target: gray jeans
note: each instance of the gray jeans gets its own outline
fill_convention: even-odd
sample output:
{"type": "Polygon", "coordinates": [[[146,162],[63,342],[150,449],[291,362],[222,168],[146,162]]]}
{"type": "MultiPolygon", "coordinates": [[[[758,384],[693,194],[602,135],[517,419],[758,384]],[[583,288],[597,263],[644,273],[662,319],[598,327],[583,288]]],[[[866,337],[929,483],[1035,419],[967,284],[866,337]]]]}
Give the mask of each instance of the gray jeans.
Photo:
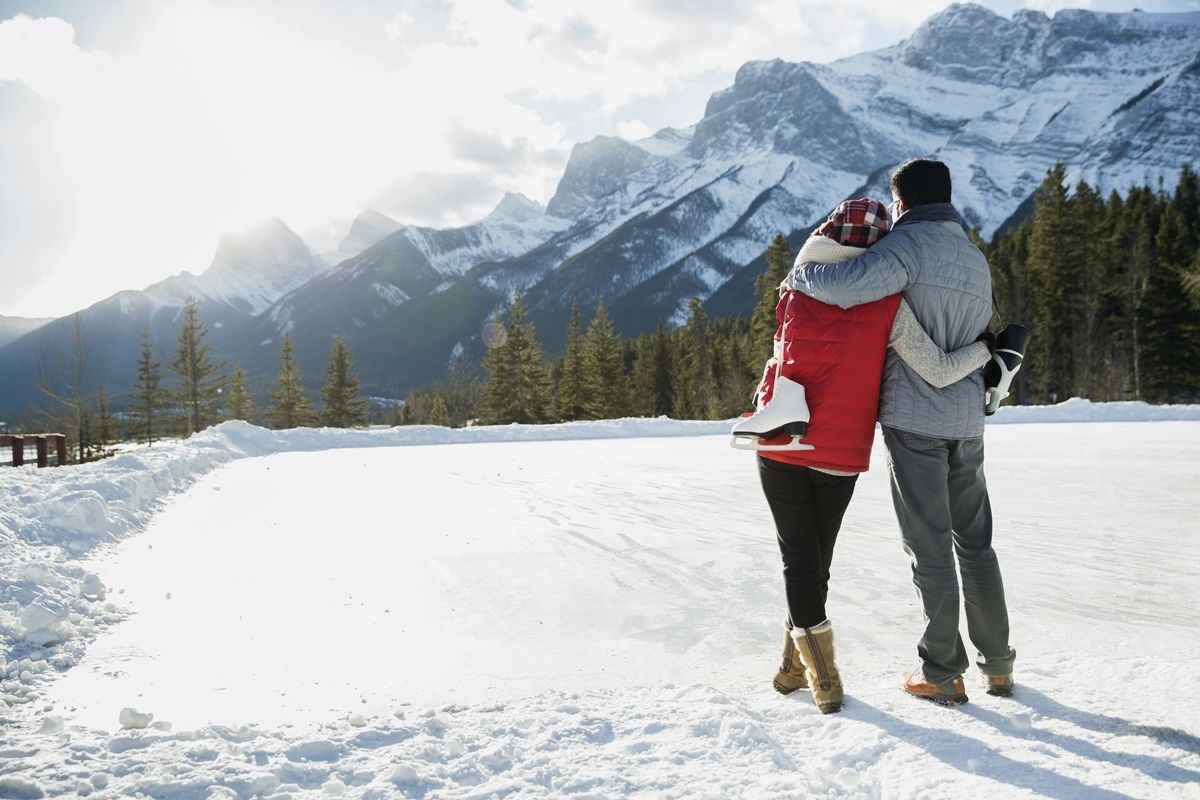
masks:
{"type": "Polygon", "coordinates": [[[985,675],[1011,674],[1016,653],[1009,645],[1009,623],[1000,568],[992,546],[992,517],[983,468],[984,454],[983,439],[946,439],[930,437],[883,426],[884,440],[888,451],[893,499],[905,549],[911,557],[914,583],[923,606],[927,626],[917,648],[926,680],[937,683],[954,678],[966,671],[970,664],[959,629],[959,577],[961,573],[968,634],[978,653],[976,664],[985,675]]]}

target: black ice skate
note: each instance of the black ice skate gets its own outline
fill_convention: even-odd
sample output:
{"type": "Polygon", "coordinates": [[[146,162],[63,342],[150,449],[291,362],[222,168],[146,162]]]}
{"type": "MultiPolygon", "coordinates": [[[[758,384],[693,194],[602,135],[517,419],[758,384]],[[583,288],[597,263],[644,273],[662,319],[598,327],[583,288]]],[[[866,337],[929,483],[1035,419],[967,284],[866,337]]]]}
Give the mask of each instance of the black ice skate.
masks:
{"type": "Polygon", "coordinates": [[[985,394],[985,416],[994,414],[1003,400],[1009,395],[1009,389],[1013,380],[1023,361],[1024,355],[1032,335],[1032,330],[1018,324],[1009,324],[996,336],[996,344],[992,359],[984,368],[985,394]]]}

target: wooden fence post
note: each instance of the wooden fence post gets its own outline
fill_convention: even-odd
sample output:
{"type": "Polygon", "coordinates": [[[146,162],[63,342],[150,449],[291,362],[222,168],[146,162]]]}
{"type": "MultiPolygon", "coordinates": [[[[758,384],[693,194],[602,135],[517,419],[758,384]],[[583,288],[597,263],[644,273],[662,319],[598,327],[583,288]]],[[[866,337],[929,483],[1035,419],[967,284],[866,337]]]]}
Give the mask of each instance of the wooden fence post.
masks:
{"type": "Polygon", "coordinates": [[[11,466],[20,467],[25,464],[25,447],[28,440],[32,439],[36,447],[36,461],[38,467],[46,467],[50,465],[50,445],[53,440],[56,459],[55,464],[60,466],[68,463],[67,438],[65,434],[47,433],[49,434],[36,434],[18,435],[0,434],[0,448],[12,447],[11,466]]]}

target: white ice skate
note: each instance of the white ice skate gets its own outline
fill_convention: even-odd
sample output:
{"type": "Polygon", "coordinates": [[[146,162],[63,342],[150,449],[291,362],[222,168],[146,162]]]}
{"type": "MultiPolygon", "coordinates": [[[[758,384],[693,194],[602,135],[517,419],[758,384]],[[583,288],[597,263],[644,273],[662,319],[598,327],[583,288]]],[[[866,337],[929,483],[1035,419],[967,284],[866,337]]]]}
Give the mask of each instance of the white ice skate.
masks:
{"type": "Polygon", "coordinates": [[[771,400],[754,414],[738,422],[732,429],[730,445],[737,449],[761,451],[781,451],[814,450],[813,446],[801,441],[806,434],[810,413],[805,398],[805,391],[803,385],[779,375],[776,380],[771,400]],[[782,444],[765,444],[762,440],[768,440],[781,435],[789,435],[792,441],[782,444]]]}

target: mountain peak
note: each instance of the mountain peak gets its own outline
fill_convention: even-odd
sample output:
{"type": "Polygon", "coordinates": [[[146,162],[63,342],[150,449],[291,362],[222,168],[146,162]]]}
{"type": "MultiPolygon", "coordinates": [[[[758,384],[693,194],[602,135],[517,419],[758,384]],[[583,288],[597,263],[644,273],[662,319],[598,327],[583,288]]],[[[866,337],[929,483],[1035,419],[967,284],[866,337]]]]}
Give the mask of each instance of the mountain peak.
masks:
{"type": "Polygon", "coordinates": [[[353,220],[351,226],[351,233],[356,227],[382,230],[384,229],[397,230],[403,225],[388,216],[374,209],[366,209],[357,215],[353,220]]]}
{"type": "Polygon", "coordinates": [[[207,296],[222,300],[247,313],[258,313],[285,292],[305,282],[321,272],[323,267],[300,237],[278,217],[273,217],[247,230],[222,236],[211,265],[198,279],[202,292],[207,296]]]}
{"type": "Polygon", "coordinates": [[[520,193],[507,192],[486,219],[501,219],[514,222],[524,222],[541,217],[545,214],[545,208],[535,201],[520,193]]]}
{"type": "Polygon", "coordinates": [[[374,209],[366,209],[354,218],[347,234],[339,244],[336,257],[337,261],[357,255],[404,227],[401,223],[374,209]]]}
{"type": "Polygon", "coordinates": [[[211,269],[216,268],[248,253],[270,249],[308,250],[299,236],[289,228],[280,217],[272,217],[246,230],[223,234],[220,239],[211,269]]]}
{"type": "Polygon", "coordinates": [[[1048,16],[1035,12],[1021,14],[1009,20],[981,6],[970,4],[953,4],[930,18],[899,46],[902,61],[909,66],[936,75],[963,82],[1003,85],[1024,85],[1043,68],[1042,50],[1050,22],[1048,16]]]}
{"type": "Polygon", "coordinates": [[[645,150],[617,137],[598,136],[588,142],[575,144],[554,196],[547,205],[546,214],[572,220],[588,210],[596,200],[625,185],[625,178],[656,160],[655,156],[645,150]]]}
{"type": "Polygon", "coordinates": [[[635,146],[653,155],[663,158],[667,158],[685,150],[690,142],[695,132],[695,124],[683,129],[667,127],[660,130],[651,136],[632,142],[635,146]]]}

